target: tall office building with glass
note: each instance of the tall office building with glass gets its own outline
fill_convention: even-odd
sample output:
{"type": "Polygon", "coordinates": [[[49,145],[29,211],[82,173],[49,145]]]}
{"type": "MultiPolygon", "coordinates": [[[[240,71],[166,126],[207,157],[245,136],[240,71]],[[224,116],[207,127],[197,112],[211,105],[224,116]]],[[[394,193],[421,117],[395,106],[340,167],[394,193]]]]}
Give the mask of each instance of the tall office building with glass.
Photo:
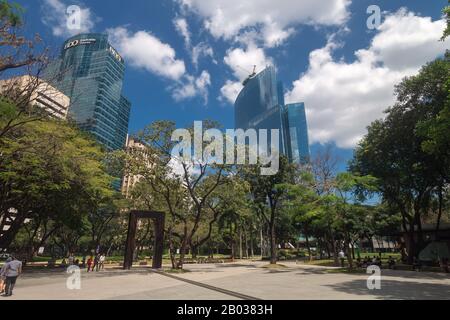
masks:
{"type": "Polygon", "coordinates": [[[307,122],[304,103],[292,104],[285,105],[283,85],[277,78],[275,67],[268,67],[263,71],[256,75],[252,76],[244,82],[244,88],[240,93],[235,103],[235,129],[257,129],[255,130],[265,129],[269,130],[278,129],[280,133],[280,151],[289,158],[292,163],[305,164],[309,162],[310,156],[307,122]]]}
{"type": "Polygon", "coordinates": [[[105,146],[109,150],[118,150],[124,147],[127,136],[131,104],[122,94],[122,89],[125,67],[124,60],[108,41],[108,36],[104,34],[80,34],[69,39],[65,42],[61,50],[60,58],[54,62],[47,68],[44,77],[66,95],[71,98],[71,104],[69,110],[69,118],[75,121],[80,128],[92,134],[98,142],[105,146]]]}
{"type": "Polygon", "coordinates": [[[306,112],[304,103],[296,103],[294,104],[288,104],[284,106],[282,111],[283,117],[283,122],[284,134],[286,138],[287,151],[287,155],[291,162],[304,164],[310,162],[310,153],[308,131],[306,112]]]}

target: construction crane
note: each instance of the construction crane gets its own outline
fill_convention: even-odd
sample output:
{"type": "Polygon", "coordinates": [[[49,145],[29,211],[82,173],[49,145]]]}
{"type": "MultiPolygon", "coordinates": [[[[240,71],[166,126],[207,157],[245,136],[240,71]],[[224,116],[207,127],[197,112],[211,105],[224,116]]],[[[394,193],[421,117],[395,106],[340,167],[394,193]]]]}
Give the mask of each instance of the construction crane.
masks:
{"type": "Polygon", "coordinates": [[[247,70],[238,65],[237,67],[250,74],[243,82],[243,84],[245,87],[247,83],[257,75],[256,70],[257,66],[255,65],[254,64],[253,72],[251,73],[247,70]]]}

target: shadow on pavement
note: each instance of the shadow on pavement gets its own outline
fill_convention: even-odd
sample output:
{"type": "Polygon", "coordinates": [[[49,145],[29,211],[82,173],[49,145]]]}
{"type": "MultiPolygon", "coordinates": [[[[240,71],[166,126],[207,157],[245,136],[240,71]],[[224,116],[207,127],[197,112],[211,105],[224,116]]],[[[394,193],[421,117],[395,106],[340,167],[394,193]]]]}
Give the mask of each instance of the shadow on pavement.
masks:
{"type": "Polygon", "coordinates": [[[445,300],[450,298],[450,285],[415,282],[407,282],[388,280],[382,280],[381,286],[381,290],[368,290],[366,279],[362,280],[355,280],[334,285],[327,285],[337,291],[354,295],[369,295],[374,296],[378,299],[383,300],[383,299],[390,300],[445,300]]]}

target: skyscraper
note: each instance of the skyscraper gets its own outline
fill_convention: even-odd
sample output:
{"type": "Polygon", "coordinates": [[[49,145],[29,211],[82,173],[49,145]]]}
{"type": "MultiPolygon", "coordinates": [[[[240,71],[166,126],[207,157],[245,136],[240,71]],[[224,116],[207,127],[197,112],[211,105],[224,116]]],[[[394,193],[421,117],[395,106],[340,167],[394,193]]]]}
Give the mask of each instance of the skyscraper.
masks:
{"type": "Polygon", "coordinates": [[[244,83],[244,88],[240,93],[235,103],[235,129],[257,129],[255,130],[265,129],[269,130],[278,129],[280,134],[280,151],[290,159],[291,163],[304,164],[309,161],[310,155],[305,107],[303,103],[285,105],[283,88],[283,84],[277,80],[276,72],[274,67],[270,66],[258,74],[250,76],[244,83]]]}
{"type": "Polygon", "coordinates": [[[288,104],[283,107],[283,126],[285,131],[286,143],[289,147],[287,149],[287,155],[291,162],[296,163],[308,163],[310,159],[310,153],[308,131],[305,104],[303,103],[297,103],[293,104],[288,104]]]}
{"type": "Polygon", "coordinates": [[[272,128],[280,131],[280,152],[285,153],[284,146],[282,120],[281,110],[284,100],[279,93],[282,87],[281,83],[277,82],[275,68],[269,67],[257,75],[248,79],[244,83],[245,87],[240,93],[235,103],[235,129],[257,129],[255,130],[265,129],[269,130],[268,134],[269,140],[271,140],[270,131],[272,128]]]}
{"type": "Polygon", "coordinates": [[[131,104],[122,94],[122,89],[125,67],[124,60],[108,41],[108,36],[104,34],[80,34],[69,39],[65,42],[61,50],[60,57],[47,68],[44,77],[72,100],[69,110],[69,117],[75,121],[80,128],[90,133],[103,145],[109,150],[123,149],[126,141],[131,104]]]}

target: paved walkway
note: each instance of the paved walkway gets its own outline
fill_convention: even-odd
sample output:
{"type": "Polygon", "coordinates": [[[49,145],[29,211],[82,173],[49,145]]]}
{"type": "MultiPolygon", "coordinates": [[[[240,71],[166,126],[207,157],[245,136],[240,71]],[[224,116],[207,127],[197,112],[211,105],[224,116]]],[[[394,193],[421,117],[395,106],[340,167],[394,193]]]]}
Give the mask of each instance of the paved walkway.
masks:
{"type": "Polygon", "coordinates": [[[115,299],[128,300],[176,300],[181,299],[194,300],[272,299],[279,300],[305,300],[316,299],[320,300],[341,299],[345,300],[354,299],[450,299],[450,275],[434,273],[421,273],[385,270],[382,275],[382,290],[367,290],[367,275],[330,272],[331,268],[301,265],[290,263],[285,264],[288,268],[272,270],[262,268],[262,263],[245,262],[241,263],[214,265],[190,265],[185,268],[191,272],[180,274],[160,274],[147,269],[138,268],[130,271],[108,270],[98,273],[81,273],[81,290],[68,290],[66,286],[67,275],[63,272],[36,272],[25,274],[19,279],[14,296],[6,299],[31,300],[35,299],[56,300],[77,300],[84,299],[107,300],[115,299]]]}

